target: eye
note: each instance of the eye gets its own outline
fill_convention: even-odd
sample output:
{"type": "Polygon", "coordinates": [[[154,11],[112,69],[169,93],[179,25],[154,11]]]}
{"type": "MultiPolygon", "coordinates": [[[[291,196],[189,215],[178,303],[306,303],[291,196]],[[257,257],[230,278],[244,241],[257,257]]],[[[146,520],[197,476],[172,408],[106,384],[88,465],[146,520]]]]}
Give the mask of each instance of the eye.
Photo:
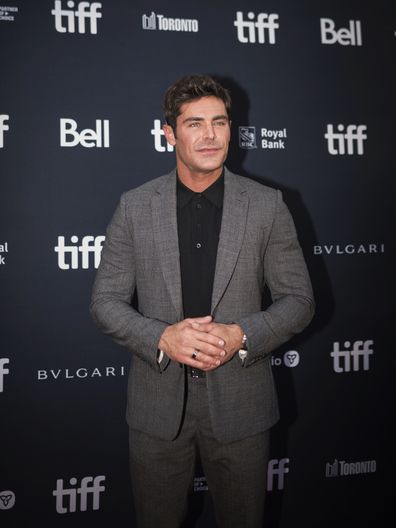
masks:
{"type": "Polygon", "coordinates": [[[188,125],[192,128],[196,128],[199,127],[200,123],[198,122],[193,122],[188,125]]]}
{"type": "Polygon", "coordinates": [[[224,126],[228,123],[224,120],[219,120],[214,122],[214,126],[224,126]]]}

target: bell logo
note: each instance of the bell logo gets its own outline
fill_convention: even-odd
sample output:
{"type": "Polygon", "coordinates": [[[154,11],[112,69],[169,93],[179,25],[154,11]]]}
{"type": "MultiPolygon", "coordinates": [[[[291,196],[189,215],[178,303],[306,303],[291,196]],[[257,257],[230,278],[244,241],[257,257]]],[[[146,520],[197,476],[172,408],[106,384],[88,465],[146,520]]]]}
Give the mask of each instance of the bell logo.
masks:
{"type": "Polygon", "coordinates": [[[358,20],[349,20],[349,28],[340,28],[337,32],[335,29],[335,23],[332,19],[326,18],[320,18],[321,42],[323,44],[331,45],[337,43],[343,46],[362,46],[361,22],[358,20]]]}
{"type": "Polygon", "coordinates": [[[100,494],[101,492],[105,491],[105,486],[101,485],[105,480],[105,476],[101,476],[91,477],[90,476],[82,478],[80,487],[76,488],[77,482],[77,478],[73,477],[69,481],[71,488],[64,488],[64,482],[62,478],[57,480],[56,488],[52,493],[56,498],[56,511],[60,514],[77,512],[77,502],[79,502],[79,511],[87,511],[88,507],[88,497],[92,496],[91,509],[94,510],[99,510],[100,494]],[[77,501],[77,496],[79,496],[79,501],[77,501]]]}
{"type": "Polygon", "coordinates": [[[9,120],[9,115],[3,114],[4,115],[0,115],[0,148],[3,148],[4,146],[4,132],[9,130],[9,124],[8,126],[5,122],[9,120]]]}
{"type": "Polygon", "coordinates": [[[86,19],[89,19],[89,29],[91,34],[97,34],[97,19],[102,18],[102,14],[97,11],[102,8],[102,4],[98,2],[94,2],[90,3],[85,1],[79,3],[76,11],[74,12],[75,2],[71,0],[67,1],[67,6],[71,9],[62,9],[62,4],[61,0],[55,0],[54,5],[54,9],[52,9],[51,13],[55,18],[55,30],[61,33],[75,33],[76,23],[76,18],[77,20],[78,33],[85,34],[86,30],[86,19]],[[62,25],[66,21],[66,26],[62,25]]]}
{"type": "Polygon", "coordinates": [[[351,124],[346,126],[342,124],[337,125],[338,132],[334,132],[334,128],[332,124],[327,124],[327,132],[323,135],[327,139],[329,155],[344,155],[346,154],[351,155],[355,154],[355,146],[357,155],[363,155],[364,153],[363,143],[367,138],[366,130],[367,132],[367,125],[355,125],[351,124]],[[346,132],[344,131],[346,127],[346,132]]]}
{"type": "Polygon", "coordinates": [[[362,366],[364,371],[369,371],[369,358],[374,352],[372,348],[373,340],[369,340],[363,341],[359,340],[352,343],[348,341],[344,341],[344,350],[340,350],[340,342],[334,342],[333,350],[330,354],[333,359],[333,368],[336,373],[351,372],[351,357],[352,359],[352,370],[355,372],[360,371],[362,366]],[[347,350],[351,347],[352,345],[352,350],[347,350]]]}
{"type": "Polygon", "coordinates": [[[163,139],[165,139],[164,131],[162,130],[161,123],[160,119],[154,119],[154,127],[151,131],[151,133],[154,137],[154,147],[157,152],[173,152],[174,148],[173,146],[169,144],[166,140],[163,143],[163,139]],[[165,142],[166,146],[163,145],[165,142]]]}
{"type": "Polygon", "coordinates": [[[9,358],[0,358],[0,393],[3,392],[4,386],[4,375],[9,374],[9,369],[4,366],[7,364],[9,364],[9,358]]]}
{"type": "Polygon", "coordinates": [[[284,475],[288,473],[290,469],[286,466],[290,462],[289,458],[284,458],[279,460],[277,459],[273,459],[269,461],[267,475],[267,490],[271,492],[274,488],[274,476],[277,476],[277,490],[283,490],[284,486],[284,475]]]}
{"type": "Polygon", "coordinates": [[[279,16],[276,14],[258,13],[256,22],[255,20],[255,15],[252,11],[247,14],[248,21],[244,20],[243,13],[239,10],[236,14],[236,20],[233,22],[237,29],[237,37],[239,42],[244,43],[255,43],[264,44],[266,41],[266,36],[267,34],[269,44],[275,44],[275,30],[279,28],[278,20],[279,16]]]}
{"type": "Polygon", "coordinates": [[[106,236],[85,236],[82,238],[80,246],[76,245],[79,241],[78,237],[74,235],[70,240],[75,245],[65,245],[65,236],[58,236],[58,245],[53,249],[58,255],[58,265],[61,270],[79,269],[80,265],[82,269],[89,269],[90,265],[90,254],[93,253],[94,257],[94,267],[98,269],[100,262],[102,246],[106,236]],[[79,257],[81,253],[81,262],[79,257]],[[68,260],[67,256],[71,257],[68,260]]]}
{"type": "Polygon", "coordinates": [[[109,120],[96,120],[96,129],[85,129],[80,132],[77,131],[77,123],[74,119],[60,118],[60,147],[74,147],[79,144],[83,147],[88,148],[96,147],[99,148],[103,147],[108,149],[110,145],[109,136],[109,120]]]}

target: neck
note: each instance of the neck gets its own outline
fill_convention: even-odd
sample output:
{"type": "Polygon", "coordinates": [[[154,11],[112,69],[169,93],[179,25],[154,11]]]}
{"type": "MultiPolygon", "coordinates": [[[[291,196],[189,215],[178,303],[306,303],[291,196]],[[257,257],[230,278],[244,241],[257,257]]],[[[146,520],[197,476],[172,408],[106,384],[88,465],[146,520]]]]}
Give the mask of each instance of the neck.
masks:
{"type": "Polygon", "coordinates": [[[193,172],[188,170],[184,167],[177,167],[178,175],[179,179],[186,187],[195,192],[202,192],[209,187],[221,176],[223,170],[222,166],[210,172],[193,172]]]}

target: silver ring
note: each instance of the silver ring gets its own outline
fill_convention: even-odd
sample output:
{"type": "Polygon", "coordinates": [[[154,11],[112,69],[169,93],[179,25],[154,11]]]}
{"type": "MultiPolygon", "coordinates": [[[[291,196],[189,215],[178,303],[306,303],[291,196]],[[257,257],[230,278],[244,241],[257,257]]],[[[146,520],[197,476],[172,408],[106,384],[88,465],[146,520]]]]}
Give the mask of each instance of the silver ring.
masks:
{"type": "Polygon", "coordinates": [[[197,357],[197,351],[193,351],[192,355],[192,359],[194,359],[194,361],[197,357]]]}

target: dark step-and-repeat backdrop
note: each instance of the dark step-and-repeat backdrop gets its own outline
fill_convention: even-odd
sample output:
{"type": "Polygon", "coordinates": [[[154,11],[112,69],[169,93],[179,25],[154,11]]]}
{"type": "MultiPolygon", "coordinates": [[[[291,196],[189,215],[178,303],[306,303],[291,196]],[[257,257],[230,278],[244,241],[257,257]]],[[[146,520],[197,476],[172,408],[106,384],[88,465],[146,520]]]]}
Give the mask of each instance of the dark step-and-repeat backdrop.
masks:
{"type": "MultiPolygon", "coordinates": [[[[393,1],[324,0],[216,1],[103,0],[99,2],[54,0],[0,2],[0,278],[1,282],[0,421],[0,524],[7,527],[24,520],[24,526],[134,526],[128,465],[128,433],[125,420],[126,384],[130,355],[95,328],[88,311],[93,279],[100,260],[105,230],[122,193],[173,169],[175,153],[162,134],[162,97],[169,84],[186,73],[210,73],[231,90],[234,106],[228,169],[280,189],[292,213],[313,282],[317,307],[315,319],[303,333],[273,353],[272,364],[279,394],[282,419],[274,428],[268,476],[267,527],[381,526],[387,505],[392,502],[392,434],[394,358],[391,305],[393,227],[390,213],[394,206],[394,85],[396,25],[393,1]]],[[[194,482],[195,527],[215,527],[205,476],[198,466],[194,482]]]]}

